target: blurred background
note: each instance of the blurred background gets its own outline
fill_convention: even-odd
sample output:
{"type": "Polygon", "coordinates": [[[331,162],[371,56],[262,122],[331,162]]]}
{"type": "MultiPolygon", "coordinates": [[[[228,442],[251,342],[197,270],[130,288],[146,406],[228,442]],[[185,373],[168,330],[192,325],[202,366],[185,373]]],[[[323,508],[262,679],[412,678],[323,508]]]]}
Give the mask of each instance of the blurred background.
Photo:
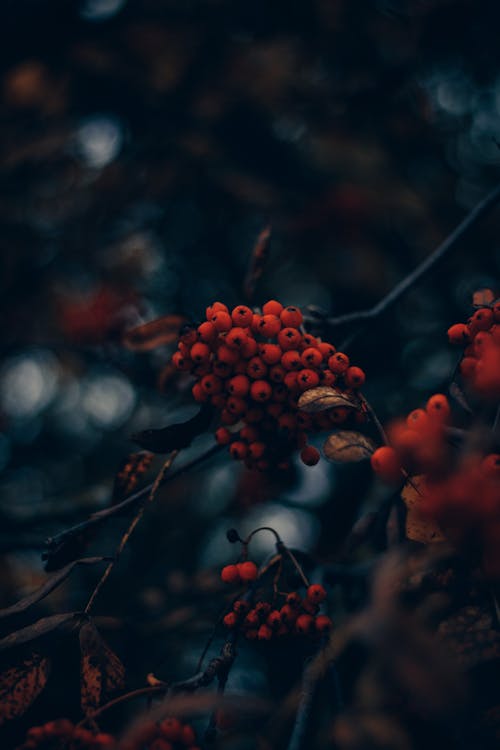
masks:
{"type": "MultiPolygon", "coordinates": [[[[257,292],[258,303],[272,297],[289,304],[313,304],[333,315],[370,306],[423,259],[498,181],[500,161],[499,5],[495,0],[374,0],[368,3],[344,0],[253,0],[4,0],[0,13],[0,287],[1,344],[0,391],[0,547],[3,604],[10,603],[45,579],[40,554],[45,538],[108,504],[115,472],[133,447],[128,435],[192,415],[189,399],[174,383],[159,388],[159,376],[171,353],[168,347],[138,354],[121,345],[126,328],[171,312],[198,320],[211,300],[238,304],[251,250],[261,228],[272,223],[271,256],[257,292]]],[[[165,503],[142,526],[100,601],[100,612],[136,682],[154,668],[164,677],[189,673],[218,611],[211,596],[219,583],[206,569],[232,559],[224,533],[233,524],[245,531],[262,522],[275,526],[289,544],[310,553],[330,554],[361,508],[380,501],[364,468],[296,467],[284,477],[253,477],[223,455],[169,485],[165,503]]],[[[369,335],[359,339],[349,354],[368,374],[367,394],[382,418],[418,407],[430,392],[445,387],[457,360],[446,345],[445,328],[465,316],[472,289],[486,284],[497,288],[500,260],[497,215],[482,223],[443,267],[410,295],[369,335]]],[[[38,608],[41,614],[81,606],[97,572],[87,570],[38,608]]],[[[107,528],[93,543],[97,552],[109,555],[121,528],[107,528]]],[[[262,673],[248,665],[233,677],[240,689],[261,683],[262,673]]],[[[185,461],[212,443],[209,435],[196,441],[185,461]]],[[[67,712],[73,710],[71,690],[58,698],[67,712]]],[[[264,539],[257,558],[271,548],[264,539]]]]}

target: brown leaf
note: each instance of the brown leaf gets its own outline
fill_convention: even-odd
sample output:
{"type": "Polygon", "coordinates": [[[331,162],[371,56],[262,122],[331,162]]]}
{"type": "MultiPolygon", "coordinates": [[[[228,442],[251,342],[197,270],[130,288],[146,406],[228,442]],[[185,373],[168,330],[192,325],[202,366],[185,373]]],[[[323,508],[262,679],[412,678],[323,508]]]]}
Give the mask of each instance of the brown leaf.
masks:
{"type": "Polygon", "coordinates": [[[401,496],[407,508],[406,527],[406,535],[408,539],[422,543],[427,544],[446,541],[446,538],[439,526],[433,519],[422,513],[420,506],[424,491],[425,478],[422,474],[411,478],[411,482],[407,483],[401,492],[401,496]]]}
{"type": "Polygon", "coordinates": [[[172,343],[177,340],[181,326],[187,321],[182,315],[170,314],[133,328],[126,331],[123,336],[123,345],[134,351],[149,351],[160,346],[172,343]]]}
{"type": "Polygon", "coordinates": [[[125,670],[121,661],[107,645],[95,627],[91,622],[86,622],[80,631],[81,667],[81,703],[82,709],[85,714],[91,713],[95,710],[117,690],[123,689],[125,682],[125,670]]]}
{"type": "Polygon", "coordinates": [[[23,612],[34,604],[40,601],[49,594],[66,579],[75,567],[79,565],[91,565],[106,560],[102,557],[93,557],[91,558],[83,558],[70,563],[48,579],[42,586],[35,591],[9,607],[0,610],[0,619],[23,612]]]}
{"type": "Polygon", "coordinates": [[[75,612],[71,612],[42,618],[31,625],[16,631],[1,639],[0,640],[0,651],[19,646],[43,636],[72,621],[76,623],[79,613],[75,612]]]}
{"type": "Polygon", "coordinates": [[[339,407],[358,408],[358,404],[354,399],[343,393],[329,386],[320,386],[318,387],[309,389],[303,392],[298,401],[298,407],[308,413],[315,413],[339,407]]]}
{"type": "Polygon", "coordinates": [[[328,437],[323,447],[323,451],[325,455],[329,460],[342,463],[351,462],[357,462],[369,458],[376,448],[375,444],[371,439],[356,431],[342,431],[332,434],[328,437]]]}
{"type": "Polygon", "coordinates": [[[453,652],[460,664],[466,667],[472,667],[478,664],[500,659],[500,633],[495,627],[491,613],[478,606],[471,605],[463,608],[441,623],[438,629],[438,635],[444,639],[453,652]]]}
{"type": "Polygon", "coordinates": [[[34,653],[19,665],[10,668],[0,674],[0,725],[9,720],[22,716],[28,709],[45,687],[50,669],[50,658],[34,653]]]}

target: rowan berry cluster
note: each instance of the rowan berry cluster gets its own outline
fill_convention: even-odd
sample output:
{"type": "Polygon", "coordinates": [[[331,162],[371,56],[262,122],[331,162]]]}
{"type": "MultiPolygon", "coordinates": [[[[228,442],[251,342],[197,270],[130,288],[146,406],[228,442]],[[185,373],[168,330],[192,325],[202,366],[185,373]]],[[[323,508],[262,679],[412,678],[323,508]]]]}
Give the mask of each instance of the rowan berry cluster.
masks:
{"type": "Polygon", "coordinates": [[[462,458],[458,466],[447,476],[440,478],[426,478],[425,484],[419,487],[421,494],[420,509],[439,524],[448,538],[458,546],[469,546],[481,550],[483,567],[486,573],[496,578],[500,578],[500,453],[491,453],[484,456],[477,454],[468,454],[462,458]]]}
{"type": "Polygon", "coordinates": [[[82,727],[75,726],[70,720],[62,719],[48,722],[42,726],[32,727],[28,732],[25,741],[17,750],[111,750],[116,747],[116,741],[111,735],[103,733],[94,733],[82,727]]]}
{"type": "MultiPolygon", "coordinates": [[[[327,633],[332,626],[332,622],[328,616],[319,613],[320,606],[326,598],[326,592],[322,585],[314,584],[308,587],[304,598],[296,591],[284,595],[285,603],[278,609],[268,602],[264,601],[258,601],[253,604],[243,598],[234,602],[232,609],[223,619],[224,626],[229,629],[238,629],[247,639],[268,641],[276,637],[295,635],[301,636],[327,633]]],[[[224,581],[232,583],[241,580],[255,580],[257,570],[254,578],[249,579],[233,577],[234,571],[239,566],[226,566],[220,575],[224,581]]],[[[241,565],[255,565],[252,563],[242,563],[241,565]]]]}
{"type": "Polygon", "coordinates": [[[365,374],[359,367],[351,366],[347,355],[336,351],[334,346],[302,331],[303,315],[297,307],[286,307],[274,300],[265,303],[259,315],[243,304],[230,311],[226,305],[216,302],[207,308],[204,322],[181,333],[178,349],[171,360],[179,370],[191,373],[197,379],[191,391],[197,402],[210,402],[220,413],[220,426],[215,433],[219,444],[228,445],[230,453],[235,459],[244,461],[248,467],[264,470],[274,465],[286,466],[292,453],[299,448],[302,461],[307,465],[315,465],[321,456],[316,448],[307,444],[307,433],[327,429],[333,424],[337,425],[350,417],[354,410],[334,409],[330,413],[308,414],[299,411],[297,405],[301,392],[320,385],[333,386],[341,392],[354,392],[364,384],[365,374]]]}
{"type": "Polygon", "coordinates": [[[384,481],[391,483],[400,483],[405,475],[440,472],[447,464],[449,448],[445,439],[445,429],[449,422],[451,414],[450,403],[444,394],[435,394],[429,398],[425,407],[413,410],[404,420],[394,422],[388,429],[389,444],[379,448],[371,455],[371,465],[376,474],[384,481]]]}
{"type": "Polygon", "coordinates": [[[196,736],[193,728],[189,724],[181,722],[178,718],[169,717],[159,722],[148,722],[142,725],[134,735],[132,742],[123,744],[122,750],[200,750],[196,743],[196,736]]]}
{"type": "Polygon", "coordinates": [[[464,382],[475,394],[486,400],[497,400],[500,396],[500,302],[491,290],[482,290],[481,293],[484,304],[478,307],[466,323],[458,323],[448,328],[448,336],[450,343],[464,347],[464,353],[459,368],[464,382]]]}

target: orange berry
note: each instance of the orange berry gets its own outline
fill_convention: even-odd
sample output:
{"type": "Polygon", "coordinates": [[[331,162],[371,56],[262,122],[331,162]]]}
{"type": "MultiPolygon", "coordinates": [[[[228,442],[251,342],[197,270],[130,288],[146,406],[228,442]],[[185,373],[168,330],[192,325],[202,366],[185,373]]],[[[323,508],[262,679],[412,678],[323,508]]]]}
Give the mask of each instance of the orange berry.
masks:
{"type": "Polygon", "coordinates": [[[443,394],[435,394],[428,399],[426,406],[426,411],[430,416],[439,418],[439,420],[445,420],[449,419],[451,412],[451,408],[447,397],[443,394]]]}
{"type": "Polygon", "coordinates": [[[201,341],[208,344],[212,343],[218,337],[218,332],[216,328],[212,322],[207,321],[203,323],[199,326],[197,330],[201,341]]]}
{"type": "Polygon", "coordinates": [[[172,357],[172,362],[177,369],[183,371],[189,371],[192,366],[192,362],[190,359],[183,356],[180,351],[176,351],[172,357]]]}
{"type": "Polygon", "coordinates": [[[321,381],[322,385],[331,386],[336,382],[336,375],[329,370],[325,370],[321,372],[321,381]]]}
{"type": "Polygon", "coordinates": [[[282,350],[278,345],[274,344],[270,344],[266,343],[259,346],[259,353],[262,360],[265,364],[270,365],[275,365],[279,363],[281,359],[282,354],[282,350]]]}
{"type": "Polygon", "coordinates": [[[313,446],[306,446],[301,450],[300,457],[303,463],[308,466],[314,466],[319,462],[320,458],[320,454],[318,450],[313,446]]]}
{"type": "Polygon", "coordinates": [[[210,350],[209,346],[205,343],[201,342],[197,342],[191,347],[190,352],[190,357],[195,364],[199,364],[203,363],[208,362],[210,355],[210,350]]]}
{"type": "Polygon", "coordinates": [[[494,322],[494,312],[489,308],[481,308],[475,312],[470,320],[469,324],[469,328],[472,333],[488,330],[494,322]]]}
{"type": "Polygon", "coordinates": [[[258,325],[258,332],[263,336],[267,338],[273,337],[277,335],[281,329],[281,321],[277,316],[273,315],[263,315],[260,319],[258,325]]]}
{"type": "Polygon", "coordinates": [[[240,349],[244,344],[247,340],[248,336],[247,335],[246,330],[240,327],[234,327],[226,334],[225,341],[226,345],[232,348],[240,349]]]}
{"type": "Polygon", "coordinates": [[[317,604],[321,603],[327,598],[327,593],[323,586],[319,584],[313,584],[308,587],[306,594],[307,599],[317,604]]]}
{"type": "Polygon", "coordinates": [[[296,328],[290,327],[286,327],[281,330],[278,335],[278,343],[284,352],[285,351],[296,349],[299,345],[302,337],[300,333],[296,328]]]}
{"type": "Polygon", "coordinates": [[[232,321],[231,317],[227,311],[220,310],[215,312],[211,319],[211,323],[212,322],[219,333],[230,331],[232,327],[232,321]]]}
{"type": "Polygon", "coordinates": [[[429,416],[424,409],[416,409],[409,413],[406,419],[407,426],[411,429],[419,430],[423,429],[428,426],[429,422],[429,416]]]}
{"type": "Polygon", "coordinates": [[[280,316],[281,321],[284,327],[298,328],[303,322],[303,317],[301,311],[296,307],[292,306],[288,306],[281,311],[280,316]]]}
{"type": "Polygon", "coordinates": [[[251,561],[245,561],[237,564],[238,573],[242,581],[248,582],[256,580],[258,573],[258,569],[255,563],[251,561]]]}
{"type": "Polygon", "coordinates": [[[260,357],[254,356],[248,362],[246,371],[250,378],[256,379],[260,379],[264,377],[267,373],[268,369],[266,365],[260,357]]]}
{"type": "Polygon", "coordinates": [[[275,300],[270,300],[263,305],[262,310],[264,315],[274,315],[279,317],[283,309],[283,305],[275,300]]]}
{"type": "Polygon", "coordinates": [[[223,623],[226,627],[231,629],[237,626],[238,620],[237,615],[233,612],[229,612],[231,613],[226,614],[223,619],[223,623]]]}
{"type": "Polygon", "coordinates": [[[337,352],[328,359],[328,366],[331,372],[335,374],[342,374],[346,372],[349,367],[350,362],[349,357],[345,354],[341,352],[337,352]]]}
{"type": "Polygon", "coordinates": [[[254,338],[248,335],[246,339],[243,343],[240,348],[240,353],[244,358],[248,359],[256,355],[258,351],[258,345],[254,338]]]}
{"type": "Polygon", "coordinates": [[[231,315],[232,320],[235,326],[248,327],[251,325],[253,317],[253,311],[248,307],[244,305],[241,305],[234,308],[231,315]]]}
{"type": "Polygon", "coordinates": [[[302,369],[297,375],[297,384],[301,390],[305,390],[316,387],[319,383],[319,375],[314,371],[310,369],[302,369]]]}
{"type": "Polygon", "coordinates": [[[323,361],[327,362],[330,357],[336,352],[336,348],[332,345],[327,342],[319,342],[317,346],[318,349],[322,355],[323,361]]]}
{"type": "Polygon", "coordinates": [[[362,387],[365,381],[366,377],[364,372],[361,368],[354,366],[350,366],[344,374],[345,384],[350,388],[358,389],[362,387]]]}
{"type": "Polygon", "coordinates": [[[396,452],[391,446],[382,446],[375,451],[371,457],[371,465],[376,474],[380,476],[385,481],[391,483],[401,481],[401,465],[396,452]]]}
{"type": "Polygon", "coordinates": [[[321,352],[318,348],[312,347],[307,347],[301,354],[301,359],[304,367],[319,367],[323,360],[323,356],[321,352]]]}
{"type": "Polygon", "coordinates": [[[231,456],[236,460],[242,460],[247,457],[248,451],[248,447],[244,442],[240,441],[236,441],[231,444],[229,451],[231,456]]]}
{"type": "Polygon", "coordinates": [[[472,357],[464,357],[460,363],[459,369],[461,374],[466,380],[474,377],[477,365],[477,360],[472,357]]]}
{"type": "Polygon", "coordinates": [[[281,364],[284,369],[288,371],[293,370],[299,370],[302,366],[301,356],[297,350],[289,350],[284,352],[281,358],[281,364]]]}
{"type": "Polygon", "coordinates": [[[240,582],[240,574],[237,565],[228,565],[223,567],[221,573],[221,577],[222,581],[229,584],[233,583],[240,582]]]}

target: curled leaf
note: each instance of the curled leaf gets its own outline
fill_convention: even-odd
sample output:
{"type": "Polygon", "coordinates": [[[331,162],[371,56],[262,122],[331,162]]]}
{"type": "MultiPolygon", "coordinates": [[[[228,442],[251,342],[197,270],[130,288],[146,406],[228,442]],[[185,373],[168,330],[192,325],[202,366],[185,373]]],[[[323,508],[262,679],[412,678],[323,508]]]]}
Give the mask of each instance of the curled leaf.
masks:
{"type": "Polygon", "coordinates": [[[82,709],[85,714],[91,713],[96,709],[116,691],[124,688],[125,682],[125,669],[121,661],[107,645],[95,627],[91,622],[87,622],[82,627],[79,633],[81,654],[81,703],[82,709]]]}
{"type": "Polygon", "coordinates": [[[207,430],[210,425],[213,414],[213,407],[209,404],[203,404],[199,412],[192,418],[182,423],[176,423],[161,429],[155,429],[147,430],[132,436],[132,439],[142,447],[154,453],[166,453],[172,450],[176,450],[188,447],[195,438],[203,432],[207,430]]]}
{"type": "Polygon", "coordinates": [[[357,462],[369,458],[376,448],[375,444],[372,440],[361,433],[354,431],[340,431],[330,435],[325,442],[323,449],[325,456],[331,461],[343,463],[352,462],[357,462]]]}
{"type": "Polygon", "coordinates": [[[329,386],[320,386],[318,387],[309,389],[303,392],[298,401],[298,407],[302,410],[308,413],[315,413],[339,407],[345,407],[354,409],[358,408],[358,403],[351,397],[329,386]]]}
{"type": "Polygon", "coordinates": [[[422,512],[420,508],[424,492],[425,478],[422,474],[411,478],[411,482],[406,483],[401,493],[401,496],[407,508],[406,525],[406,535],[408,539],[422,543],[427,544],[446,541],[446,538],[437,523],[431,518],[422,512]]]}
{"type": "Polygon", "coordinates": [[[123,344],[128,348],[135,351],[149,351],[160,346],[172,343],[177,340],[181,326],[185,323],[185,317],[178,315],[170,314],[144,324],[135,327],[125,332],[123,336],[123,344]]]}
{"type": "Polygon", "coordinates": [[[31,625],[16,631],[1,639],[0,640],[0,651],[4,651],[10,648],[16,647],[36,639],[47,634],[72,621],[76,623],[79,613],[75,612],[71,612],[42,618],[31,625]]]}
{"type": "Polygon", "coordinates": [[[77,565],[90,565],[106,560],[102,557],[92,557],[73,561],[60,570],[52,576],[39,588],[35,591],[9,607],[0,610],[0,619],[23,612],[34,604],[42,600],[63,582],[77,565]]]}
{"type": "Polygon", "coordinates": [[[48,657],[34,653],[21,663],[6,670],[0,674],[0,725],[9,720],[22,716],[40,694],[46,685],[50,669],[50,661],[48,657]]]}

